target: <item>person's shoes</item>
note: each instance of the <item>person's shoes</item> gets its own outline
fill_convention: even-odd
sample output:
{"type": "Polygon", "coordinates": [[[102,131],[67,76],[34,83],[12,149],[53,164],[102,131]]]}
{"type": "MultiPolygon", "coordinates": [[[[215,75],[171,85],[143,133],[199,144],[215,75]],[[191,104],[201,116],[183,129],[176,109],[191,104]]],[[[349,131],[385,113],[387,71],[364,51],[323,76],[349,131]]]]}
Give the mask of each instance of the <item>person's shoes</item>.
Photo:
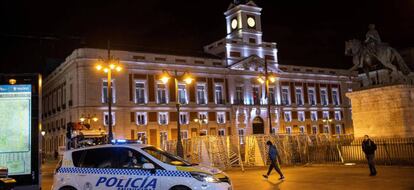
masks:
{"type": "Polygon", "coordinates": [[[372,173],[368,176],[376,176],[376,173],[372,173]]]}
{"type": "Polygon", "coordinates": [[[284,180],[285,178],[286,177],[282,176],[278,179],[280,180],[284,180]]]}
{"type": "Polygon", "coordinates": [[[268,179],[268,175],[261,175],[265,178],[268,179]]]}

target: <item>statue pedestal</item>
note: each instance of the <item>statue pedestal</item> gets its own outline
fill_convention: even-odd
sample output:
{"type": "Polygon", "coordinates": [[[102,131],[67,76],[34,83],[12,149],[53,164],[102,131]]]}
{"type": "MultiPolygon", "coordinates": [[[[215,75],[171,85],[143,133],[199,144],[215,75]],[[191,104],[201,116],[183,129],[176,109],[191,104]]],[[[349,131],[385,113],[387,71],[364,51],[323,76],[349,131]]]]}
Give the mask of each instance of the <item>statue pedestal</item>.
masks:
{"type": "Polygon", "coordinates": [[[361,137],[365,135],[380,137],[414,137],[414,86],[410,85],[396,85],[392,86],[379,87],[351,92],[345,95],[350,98],[352,106],[352,113],[354,132],[355,137],[361,137]]]}

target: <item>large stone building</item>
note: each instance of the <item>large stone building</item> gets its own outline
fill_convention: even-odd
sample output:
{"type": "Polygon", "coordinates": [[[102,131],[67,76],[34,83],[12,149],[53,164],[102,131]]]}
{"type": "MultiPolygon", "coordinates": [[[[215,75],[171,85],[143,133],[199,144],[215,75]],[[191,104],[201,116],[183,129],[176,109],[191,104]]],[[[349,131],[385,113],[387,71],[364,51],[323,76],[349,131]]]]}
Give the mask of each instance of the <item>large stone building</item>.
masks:
{"type": "MultiPolygon", "coordinates": [[[[267,103],[271,104],[270,108],[273,133],[339,134],[353,133],[350,103],[344,94],[351,89],[352,81],[348,71],[322,68],[294,66],[278,63],[276,43],[262,41],[261,18],[261,9],[251,1],[247,3],[231,4],[225,15],[227,26],[227,36],[204,47],[204,53],[200,55],[180,55],[157,52],[135,52],[115,50],[110,53],[119,59],[124,71],[113,75],[113,129],[115,139],[137,139],[144,136],[148,143],[159,146],[168,139],[176,139],[177,135],[176,121],[179,117],[182,126],[182,135],[183,139],[201,135],[234,135],[269,134],[267,111],[267,103]],[[166,84],[159,80],[163,70],[176,71],[181,75],[185,72],[191,73],[195,80],[190,86],[179,79],[178,98],[175,94],[175,84],[171,81],[166,84]],[[264,60],[266,60],[270,71],[277,75],[277,81],[270,83],[269,98],[265,97],[265,86],[256,80],[264,73],[264,60]],[[182,106],[180,115],[178,116],[175,108],[177,97],[182,106]],[[196,118],[205,119],[205,122],[194,122],[196,118]]],[[[50,153],[65,145],[65,125],[69,122],[78,122],[82,115],[98,116],[98,122],[91,122],[91,128],[107,131],[108,112],[106,103],[107,89],[106,74],[96,71],[95,66],[99,59],[106,56],[107,50],[82,48],[76,50],[51,74],[44,80],[43,111],[43,129],[46,133],[45,138],[45,150],[50,153]]]]}

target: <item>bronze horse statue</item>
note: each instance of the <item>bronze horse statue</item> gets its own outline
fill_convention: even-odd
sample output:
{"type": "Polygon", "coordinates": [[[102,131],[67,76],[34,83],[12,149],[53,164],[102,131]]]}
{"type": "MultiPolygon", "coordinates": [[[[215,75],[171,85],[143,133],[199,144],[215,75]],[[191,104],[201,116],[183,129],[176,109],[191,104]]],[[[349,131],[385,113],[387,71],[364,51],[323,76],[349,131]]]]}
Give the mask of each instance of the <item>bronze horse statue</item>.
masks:
{"type": "Polygon", "coordinates": [[[358,40],[354,39],[345,42],[345,55],[349,56],[353,56],[353,62],[354,66],[349,71],[353,71],[361,67],[365,73],[370,84],[372,84],[369,74],[370,70],[380,65],[384,66],[384,68],[388,69],[391,76],[395,76],[393,80],[398,78],[408,81],[407,75],[410,74],[410,70],[403,59],[397,51],[393,48],[385,44],[379,44],[374,47],[369,47],[363,44],[358,40]]]}

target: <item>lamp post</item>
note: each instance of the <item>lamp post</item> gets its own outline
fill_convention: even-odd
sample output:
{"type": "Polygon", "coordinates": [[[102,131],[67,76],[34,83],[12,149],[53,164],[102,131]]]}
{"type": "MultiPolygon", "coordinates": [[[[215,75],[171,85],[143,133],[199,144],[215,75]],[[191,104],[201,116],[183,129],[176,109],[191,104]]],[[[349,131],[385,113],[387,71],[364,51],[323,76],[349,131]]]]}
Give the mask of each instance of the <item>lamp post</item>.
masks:
{"type": "Polygon", "coordinates": [[[42,138],[42,142],[41,157],[41,163],[44,164],[45,158],[45,147],[46,149],[45,145],[46,141],[45,143],[45,137],[44,137],[46,133],[46,131],[42,130],[41,133],[42,138]]]}
{"type": "Polygon", "coordinates": [[[163,83],[167,84],[170,79],[172,78],[174,79],[175,87],[176,106],[177,114],[177,148],[176,146],[178,156],[183,157],[183,147],[181,139],[181,135],[180,116],[180,110],[181,104],[179,100],[178,85],[178,78],[182,78],[183,81],[187,84],[191,84],[193,80],[193,79],[189,73],[185,72],[181,75],[178,75],[178,74],[177,70],[175,70],[170,74],[168,71],[164,70],[160,78],[163,83]]]}
{"type": "Polygon", "coordinates": [[[269,83],[273,83],[276,81],[276,77],[274,73],[270,72],[268,72],[268,68],[267,61],[268,60],[264,59],[264,67],[265,71],[263,75],[262,73],[257,77],[258,82],[262,84],[265,83],[265,91],[267,102],[268,124],[269,122],[269,134],[273,133],[272,132],[272,125],[271,112],[270,98],[269,83]]]}
{"type": "Polygon", "coordinates": [[[112,125],[112,97],[112,71],[116,71],[119,72],[123,69],[120,65],[119,60],[112,58],[110,52],[110,43],[108,40],[108,49],[107,47],[108,52],[106,61],[105,59],[100,60],[98,64],[94,67],[99,71],[102,71],[107,74],[107,87],[108,95],[107,99],[108,109],[108,140],[107,144],[111,142],[113,138],[112,125]]]}

